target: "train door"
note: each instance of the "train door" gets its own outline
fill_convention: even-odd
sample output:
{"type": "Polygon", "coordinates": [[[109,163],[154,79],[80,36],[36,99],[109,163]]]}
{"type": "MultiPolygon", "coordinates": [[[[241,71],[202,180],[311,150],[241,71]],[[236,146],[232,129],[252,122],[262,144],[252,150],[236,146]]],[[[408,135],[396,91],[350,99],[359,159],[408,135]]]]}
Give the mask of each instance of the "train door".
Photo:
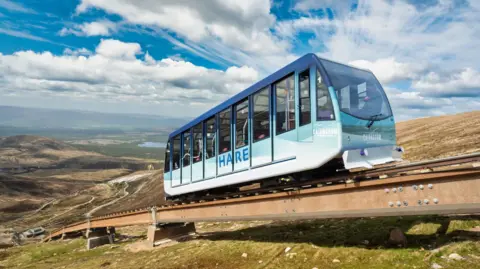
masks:
{"type": "Polygon", "coordinates": [[[247,98],[234,106],[234,142],[233,157],[233,170],[238,171],[248,169],[250,165],[249,142],[249,99],[247,98]]]}
{"type": "Polygon", "coordinates": [[[274,109],[275,111],[273,143],[273,155],[274,161],[278,161],[296,157],[295,154],[295,144],[298,139],[297,128],[297,116],[295,86],[295,74],[292,74],[282,79],[274,84],[274,109]]]}
{"type": "Polygon", "coordinates": [[[191,156],[192,158],[191,149],[192,148],[191,141],[191,131],[189,128],[189,130],[183,133],[183,140],[182,161],[181,184],[186,184],[191,182],[191,156]]]}
{"type": "Polygon", "coordinates": [[[193,127],[192,132],[193,151],[192,162],[192,181],[198,181],[204,178],[203,172],[204,174],[203,155],[204,157],[203,151],[204,145],[203,124],[202,122],[193,127]]]}
{"type": "Polygon", "coordinates": [[[232,120],[231,122],[232,114],[232,109],[228,108],[220,112],[218,116],[218,123],[219,129],[218,136],[219,134],[218,145],[218,159],[217,164],[218,166],[217,175],[220,175],[232,172],[233,168],[232,143],[232,120]]]}
{"type": "MultiPolygon", "coordinates": [[[[315,111],[312,100],[311,96],[315,96],[313,92],[315,88],[314,81],[309,78],[314,77],[314,73],[311,77],[311,71],[309,67],[303,71],[299,73],[298,78],[297,86],[298,90],[297,92],[299,97],[298,99],[299,103],[298,109],[299,115],[298,141],[303,142],[313,142],[313,128],[312,119],[314,116],[313,112],[315,111]]],[[[314,72],[314,68],[312,71],[314,72]]]]}
{"type": "Polygon", "coordinates": [[[177,186],[181,184],[181,135],[179,134],[173,138],[173,147],[172,164],[171,181],[172,187],[177,186]]]}
{"type": "Polygon", "coordinates": [[[215,177],[217,173],[217,162],[216,158],[217,148],[217,130],[216,117],[214,116],[204,122],[205,128],[205,141],[204,154],[205,158],[204,167],[204,179],[209,179],[215,177]]]}
{"type": "Polygon", "coordinates": [[[252,133],[251,154],[251,166],[253,167],[272,162],[272,146],[271,123],[271,95],[270,86],[269,86],[252,95],[252,117],[251,124],[252,128],[251,135],[252,133]]]}

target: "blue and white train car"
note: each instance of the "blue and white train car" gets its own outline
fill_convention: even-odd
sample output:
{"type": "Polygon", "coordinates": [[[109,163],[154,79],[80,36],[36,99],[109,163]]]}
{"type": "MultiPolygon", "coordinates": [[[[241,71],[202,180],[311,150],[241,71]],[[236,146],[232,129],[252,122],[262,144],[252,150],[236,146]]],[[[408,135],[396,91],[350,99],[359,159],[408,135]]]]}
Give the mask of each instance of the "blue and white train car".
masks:
{"type": "Polygon", "coordinates": [[[253,182],[264,182],[288,176],[293,179],[323,170],[325,164],[340,163],[345,169],[360,168],[370,168],[374,165],[390,162],[400,157],[402,149],[396,146],[395,121],[386,95],[382,87],[372,72],[319,58],[313,54],[307,54],[217,106],[170,134],[166,149],[164,173],[164,187],[167,198],[181,197],[187,194],[209,191],[223,187],[247,185],[253,182]]]}

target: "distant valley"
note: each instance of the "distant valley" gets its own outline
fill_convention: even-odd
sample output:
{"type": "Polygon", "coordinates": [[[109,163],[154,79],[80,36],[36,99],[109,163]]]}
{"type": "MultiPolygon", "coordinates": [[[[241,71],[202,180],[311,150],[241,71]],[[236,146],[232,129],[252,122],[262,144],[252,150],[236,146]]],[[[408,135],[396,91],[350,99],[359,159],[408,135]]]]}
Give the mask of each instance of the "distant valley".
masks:
{"type": "MultiPolygon", "coordinates": [[[[66,129],[89,130],[114,130],[131,131],[135,130],[140,131],[165,131],[179,126],[188,121],[187,119],[176,118],[152,115],[136,114],[124,114],[104,113],[87,111],[34,108],[7,106],[0,106],[0,126],[6,126],[18,128],[45,129],[66,129]]],[[[0,133],[0,137],[5,135],[0,133]]]]}
{"type": "Polygon", "coordinates": [[[25,134],[52,138],[60,140],[78,149],[115,157],[129,157],[160,160],[164,153],[164,145],[170,132],[188,121],[185,119],[181,119],[151,115],[129,114],[114,114],[85,111],[62,110],[5,106],[0,106],[0,137],[16,136],[25,134]]]}

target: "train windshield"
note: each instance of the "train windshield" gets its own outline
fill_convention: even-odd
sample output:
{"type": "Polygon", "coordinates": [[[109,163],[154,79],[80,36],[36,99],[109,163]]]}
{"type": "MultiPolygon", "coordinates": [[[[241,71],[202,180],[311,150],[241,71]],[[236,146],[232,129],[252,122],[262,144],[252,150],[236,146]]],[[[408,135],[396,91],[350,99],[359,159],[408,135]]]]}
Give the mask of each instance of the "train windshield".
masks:
{"type": "Polygon", "coordinates": [[[341,111],[357,118],[374,121],[384,119],[390,117],[392,113],[387,97],[381,85],[372,73],[367,71],[358,69],[341,64],[322,59],[321,61],[325,69],[336,92],[339,105],[341,111]]]}

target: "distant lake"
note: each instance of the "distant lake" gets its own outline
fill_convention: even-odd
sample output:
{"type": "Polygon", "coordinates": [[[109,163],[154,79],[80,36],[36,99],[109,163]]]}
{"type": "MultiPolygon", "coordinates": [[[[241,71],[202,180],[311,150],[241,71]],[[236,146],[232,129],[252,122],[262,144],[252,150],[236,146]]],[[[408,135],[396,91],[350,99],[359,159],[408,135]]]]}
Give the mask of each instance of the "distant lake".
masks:
{"type": "Polygon", "coordinates": [[[152,148],[163,148],[167,145],[165,143],[159,142],[145,142],[143,143],[138,145],[139,147],[152,148]]]}

